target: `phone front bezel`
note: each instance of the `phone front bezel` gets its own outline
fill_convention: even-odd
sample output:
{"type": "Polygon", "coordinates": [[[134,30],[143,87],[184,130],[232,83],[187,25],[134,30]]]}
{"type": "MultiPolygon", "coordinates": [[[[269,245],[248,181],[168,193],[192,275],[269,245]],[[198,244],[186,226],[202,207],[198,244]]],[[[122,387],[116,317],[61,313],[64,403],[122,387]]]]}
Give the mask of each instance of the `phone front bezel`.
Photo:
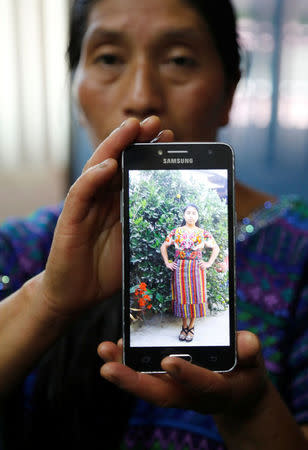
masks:
{"type": "Polygon", "coordinates": [[[235,291],[235,239],[234,174],[234,152],[228,144],[216,142],[204,142],[192,143],[187,142],[183,143],[159,143],[135,144],[127,148],[122,154],[122,199],[121,203],[122,239],[122,270],[123,288],[122,292],[123,300],[123,362],[130,367],[138,371],[149,373],[159,373],[163,372],[160,365],[161,360],[167,355],[191,355],[193,363],[214,371],[224,372],[232,370],[236,363],[236,341],[235,337],[236,323],[235,304],[236,300],[235,291]],[[229,346],[202,346],[148,347],[130,347],[130,262],[129,229],[129,170],[154,170],[214,169],[226,169],[228,173],[228,227],[229,249],[229,346]],[[163,152],[171,151],[187,151],[185,158],[193,158],[193,162],[189,166],[176,163],[166,165],[162,162],[166,154],[159,154],[159,149],[163,152]]]}

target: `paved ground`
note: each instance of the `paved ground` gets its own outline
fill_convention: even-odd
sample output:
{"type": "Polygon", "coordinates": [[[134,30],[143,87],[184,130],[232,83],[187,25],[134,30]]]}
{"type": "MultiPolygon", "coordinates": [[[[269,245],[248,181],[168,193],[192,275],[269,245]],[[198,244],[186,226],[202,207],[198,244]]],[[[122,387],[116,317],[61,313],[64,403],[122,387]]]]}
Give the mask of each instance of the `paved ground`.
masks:
{"type": "Polygon", "coordinates": [[[195,324],[195,335],[194,339],[191,343],[179,341],[178,336],[181,329],[182,320],[173,316],[154,316],[144,322],[138,321],[137,324],[132,325],[131,340],[131,345],[139,347],[150,346],[220,346],[229,344],[229,328],[228,323],[229,311],[227,310],[213,316],[209,315],[204,318],[197,318],[195,324]]]}

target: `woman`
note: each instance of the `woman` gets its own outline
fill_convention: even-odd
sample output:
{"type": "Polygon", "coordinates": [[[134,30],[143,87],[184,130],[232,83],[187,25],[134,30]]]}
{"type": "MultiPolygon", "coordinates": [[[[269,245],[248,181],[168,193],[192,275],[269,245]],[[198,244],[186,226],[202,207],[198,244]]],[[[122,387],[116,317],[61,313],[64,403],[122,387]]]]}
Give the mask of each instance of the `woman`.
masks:
{"type": "MultiPolygon", "coordinates": [[[[119,214],[118,163],[122,150],[133,142],[156,141],[198,141],[215,139],[217,129],[227,123],[233,96],[239,76],[239,57],[233,13],[229,1],[209,2],[193,0],[76,0],[73,9],[69,49],[70,65],[73,77],[73,92],[82,125],[86,127],[95,149],[79,178],[70,189],[63,206],[54,209],[46,208],[29,218],[3,224],[0,235],[0,274],[10,275],[11,282],[0,298],[9,297],[0,303],[0,395],[5,401],[4,429],[7,448],[39,449],[68,448],[115,449],[122,441],[124,448],[166,448],[166,441],[171,445],[207,448],[303,449],[308,447],[304,434],[307,430],[307,355],[305,351],[307,331],[307,276],[304,263],[308,253],[305,212],[307,208],[303,204],[275,202],[283,209],[266,223],[238,242],[238,307],[240,328],[258,330],[266,351],[264,357],[271,380],[265,369],[259,341],[253,333],[242,331],[237,335],[238,363],[236,370],[226,375],[209,372],[177,358],[164,358],[162,365],[169,375],[155,377],[135,372],[121,364],[121,345],[106,342],[97,349],[106,362],[101,371],[104,381],[99,375],[100,360],[95,347],[102,341],[116,341],[121,335],[121,309],[119,298],[111,296],[121,288],[121,228],[119,214]],[[134,396],[161,406],[156,408],[134,396]],[[130,397],[113,384],[134,394],[130,397]],[[289,252],[290,241],[295,251],[289,252]]],[[[263,207],[265,201],[276,200],[237,184],[237,212],[240,219],[263,207]]]]}
{"type": "Polygon", "coordinates": [[[173,271],[171,284],[172,288],[172,309],[175,316],[183,318],[182,329],[179,336],[179,340],[189,342],[193,341],[195,317],[204,317],[206,314],[207,299],[206,286],[206,270],[212,266],[219,252],[219,248],[210,232],[200,229],[198,208],[195,205],[191,204],[184,209],[184,219],[181,227],[172,230],[161,247],[161,253],[165,264],[167,268],[173,271]],[[175,260],[169,263],[167,249],[172,243],[175,247],[175,260]],[[205,247],[213,249],[210,258],[206,262],[202,260],[202,251],[205,247]],[[178,283],[179,279],[187,280],[188,285],[178,283]],[[189,285],[195,286],[195,291],[193,292],[189,289],[189,285]],[[187,320],[188,316],[190,320],[187,327],[187,320]]]}

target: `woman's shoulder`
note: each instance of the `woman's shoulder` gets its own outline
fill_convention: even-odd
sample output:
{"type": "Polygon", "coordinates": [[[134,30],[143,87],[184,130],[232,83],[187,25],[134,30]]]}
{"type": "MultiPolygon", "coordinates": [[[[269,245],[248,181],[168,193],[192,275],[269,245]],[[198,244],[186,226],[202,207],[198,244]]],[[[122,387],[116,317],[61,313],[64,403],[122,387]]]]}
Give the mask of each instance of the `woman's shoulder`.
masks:
{"type": "Polygon", "coordinates": [[[209,231],[204,228],[198,227],[196,227],[196,233],[199,234],[200,234],[207,238],[211,238],[212,236],[212,235],[209,231]]]}
{"type": "Polygon", "coordinates": [[[24,231],[25,232],[36,234],[40,231],[54,230],[56,224],[63,207],[63,201],[57,205],[42,207],[34,211],[30,214],[24,217],[13,216],[8,218],[0,224],[0,234],[5,234],[12,237],[17,239],[20,235],[22,236],[24,231]]]}
{"type": "Polygon", "coordinates": [[[182,226],[178,226],[180,227],[175,227],[171,232],[171,233],[176,234],[180,234],[184,232],[185,232],[185,228],[182,226]]]}

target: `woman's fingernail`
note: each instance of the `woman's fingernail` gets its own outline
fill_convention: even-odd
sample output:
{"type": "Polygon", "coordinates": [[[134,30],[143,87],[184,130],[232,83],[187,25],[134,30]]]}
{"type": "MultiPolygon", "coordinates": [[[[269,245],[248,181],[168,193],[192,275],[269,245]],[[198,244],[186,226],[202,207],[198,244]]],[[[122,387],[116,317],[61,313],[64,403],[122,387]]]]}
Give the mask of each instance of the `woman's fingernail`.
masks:
{"type": "Polygon", "coordinates": [[[146,118],[139,124],[143,125],[149,121],[150,120],[152,116],[150,116],[146,118]]]}
{"type": "Polygon", "coordinates": [[[122,126],[118,127],[112,131],[109,135],[110,136],[117,132],[120,128],[122,126]]]}
{"type": "Polygon", "coordinates": [[[163,129],[162,131],[160,131],[158,135],[152,140],[151,139],[151,143],[153,143],[157,142],[160,138],[164,131],[163,129]]]}
{"type": "Polygon", "coordinates": [[[103,343],[102,343],[98,346],[97,351],[99,355],[99,356],[103,358],[102,354],[104,350],[105,347],[103,343]]]}
{"type": "Polygon", "coordinates": [[[103,377],[107,380],[115,384],[119,385],[119,379],[112,373],[110,373],[109,368],[104,365],[101,369],[101,373],[102,377],[103,377]]]}
{"type": "Polygon", "coordinates": [[[111,132],[109,135],[110,136],[117,132],[119,130],[123,127],[124,127],[127,121],[125,119],[120,125],[120,126],[116,128],[112,131],[111,132]]]}
{"type": "Polygon", "coordinates": [[[170,375],[175,376],[179,374],[179,369],[177,365],[173,363],[175,362],[173,361],[169,361],[171,360],[167,359],[163,362],[162,367],[163,369],[167,371],[170,375]]]}
{"type": "Polygon", "coordinates": [[[98,168],[106,168],[109,164],[110,166],[111,159],[109,158],[105,160],[97,165],[98,168]]]}

